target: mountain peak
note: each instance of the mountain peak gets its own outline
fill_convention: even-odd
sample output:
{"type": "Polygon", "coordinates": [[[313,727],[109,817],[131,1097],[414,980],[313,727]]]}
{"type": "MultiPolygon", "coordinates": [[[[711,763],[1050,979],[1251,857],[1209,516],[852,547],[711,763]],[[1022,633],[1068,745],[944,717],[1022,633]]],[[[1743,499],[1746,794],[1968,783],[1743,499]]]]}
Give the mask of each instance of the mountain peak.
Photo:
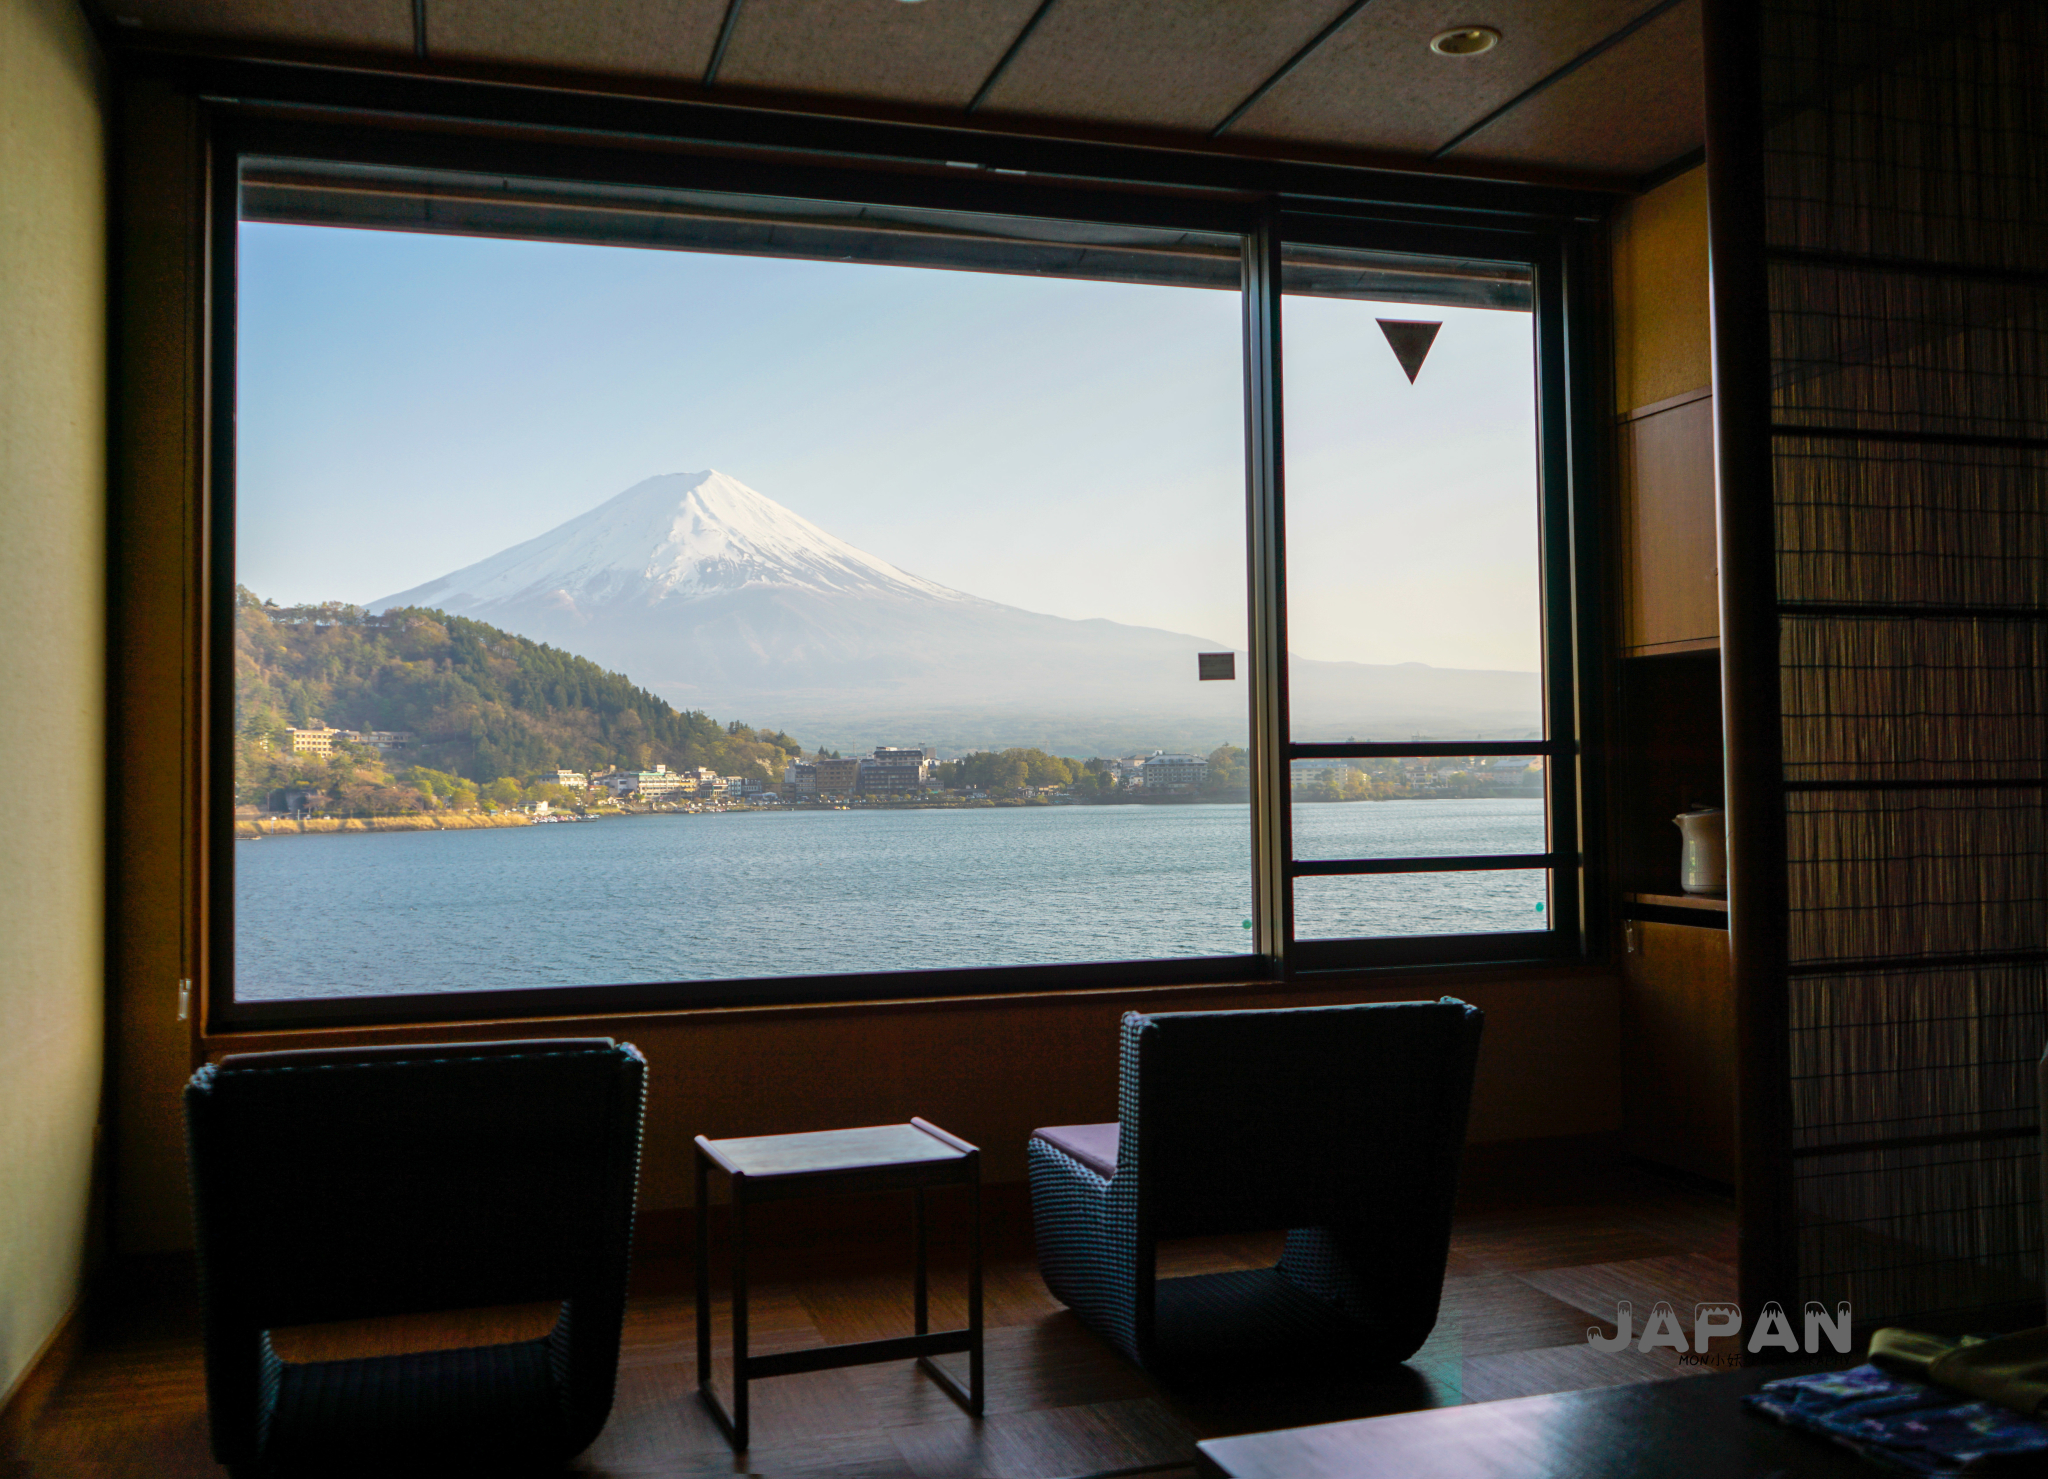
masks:
{"type": "Polygon", "coordinates": [[[724,472],[708,470],[653,476],[548,532],[433,582],[372,603],[372,610],[414,604],[476,609],[537,600],[565,614],[586,613],[594,606],[625,604],[643,606],[749,588],[961,602],[972,598],[899,569],[831,534],[724,472]]]}
{"type": "MultiPolygon", "coordinates": [[[[1238,685],[1199,682],[1197,654],[1218,648],[1213,639],[1102,620],[1076,621],[1002,605],[923,580],[847,543],[726,473],[707,469],[650,477],[542,535],[431,582],[371,604],[376,611],[404,605],[438,608],[591,658],[683,709],[701,709],[888,740],[923,734],[956,747],[1050,744],[1063,753],[1127,753],[1130,747],[1180,748],[1243,732],[1246,699],[1238,685]]],[[[1293,713],[1319,730],[1378,738],[1421,732],[1522,732],[1541,716],[1538,678],[1534,675],[1297,661],[1293,713]]]]}

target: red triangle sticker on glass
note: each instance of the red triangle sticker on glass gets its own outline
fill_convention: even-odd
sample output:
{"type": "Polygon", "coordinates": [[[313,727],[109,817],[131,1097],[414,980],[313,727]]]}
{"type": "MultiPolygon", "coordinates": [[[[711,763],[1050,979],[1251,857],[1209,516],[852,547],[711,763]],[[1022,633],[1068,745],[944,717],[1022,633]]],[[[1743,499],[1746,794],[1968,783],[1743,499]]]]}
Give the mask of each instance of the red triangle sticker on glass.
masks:
{"type": "Polygon", "coordinates": [[[1409,381],[1414,383],[1441,327],[1441,322],[1379,319],[1378,323],[1409,381]]]}

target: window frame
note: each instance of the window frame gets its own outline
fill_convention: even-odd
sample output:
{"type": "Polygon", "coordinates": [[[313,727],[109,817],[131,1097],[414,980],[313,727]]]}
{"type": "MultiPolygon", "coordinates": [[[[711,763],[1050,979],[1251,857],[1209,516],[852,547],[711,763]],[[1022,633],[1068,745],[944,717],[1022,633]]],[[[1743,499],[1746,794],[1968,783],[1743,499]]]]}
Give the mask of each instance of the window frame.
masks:
{"type": "MultiPolygon", "coordinates": [[[[667,133],[536,126],[519,112],[574,113],[597,105],[588,97],[486,88],[493,111],[476,116],[477,85],[384,78],[385,101],[416,104],[388,115],[333,112],[329,74],[236,63],[216,67],[244,86],[207,104],[206,484],[201,539],[206,565],[203,859],[206,894],[205,1023],[208,1033],[780,1005],[1298,980],[1344,972],[1586,960],[1602,936],[1588,878],[1586,734],[1596,732],[1591,673],[1602,660],[1592,484],[1595,364],[1587,349],[1600,333],[1594,278],[1605,198],[1587,192],[1039,139],[762,114],[734,108],[664,104],[667,133]],[[1253,948],[1250,954],[1127,962],[1086,962],[238,1003],[233,974],[234,513],[239,166],[244,155],[503,173],[598,184],[667,186],[1236,234],[1244,243],[1240,296],[1244,314],[1253,948]],[[1330,868],[1292,860],[1289,761],[1312,754],[1414,752],[1417,746],[1297,746],[1287,734],[1279,265],[1283,242],[1527,264],[1535,289],[1547,739],[1502,746],[1502,753],[1545,755],[1553,906],[1546,931],[1294,942],[1291,880],[1330,868]],[[721,125],[717,140],[679,136],[677,120],[721,125]],[[966,168],[934,156],[934,143],[979,160],[966,168]]],[[[655,104],[611,98],[598,109],[619,126],[655,104]]]]}
{"type": "MultiPolygon", "coordinates": [[[[1281,693],[1280,732],[1267,737],[1289,827],[1278,865],[1284,896],[1287,975],[1409,966],[1576,959],[1588,954],[1589,929],[1582,738],[1588,717],[1579,676],[1599,641],[1600,628],[1583,619],[1592,606],[1580,586],[1596,562],[1588,558],[1584,495],[1572,496],[1585,474],[1574,466],[1574,380],[1567,303],[1567,244],[1555,234],[1533,238],[1523,259],[1533,277],[1538,501],[1543,669],[1544,738],[1536,741],[1297,742],[1285,726],[1288,667],[1284,636],[1286,561],[1279,557],[1281,651],[1269,655],[1281,693]],[[1292,846],[1293,760],[1533,755],[1544,757],[1548,847],[1538,854],[1307,860],[1294,857],[1292,846]],[[1549,927],[1541,931],[1299,940],[1294,935],[1293,881],[1305,877],[1353,877],[1418,872],[1488,871],[1510,868],[1545,869],[1551,877],[1549,927]]],[[[1274,228],[1282,252],[1293,246],[1387,250],[1382,224],[1282,211],[1274,228]]],[[[1284,529],[1284,454],[1284,447],[1270,454],[1280,469],[1282,507],[1277,516],[1284,529]]],[[[1432,231],[1427,239],[1447,246],[1462,238],[1432,231]]],[[[1278,361],[1282,335],[1275,335],[1269,354],[1278,361]]],[[[1477,256],[1487,244],[1462,237],[1477,256]]],[[[1285,297],[1275,271],[1270,291],[1285,297]]]]}

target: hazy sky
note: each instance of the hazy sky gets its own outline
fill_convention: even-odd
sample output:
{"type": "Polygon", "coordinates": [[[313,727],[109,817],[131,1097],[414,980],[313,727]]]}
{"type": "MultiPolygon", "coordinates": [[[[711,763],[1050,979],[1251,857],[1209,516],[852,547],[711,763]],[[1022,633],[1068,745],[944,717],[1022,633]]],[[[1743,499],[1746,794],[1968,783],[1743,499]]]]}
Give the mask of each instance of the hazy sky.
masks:
{"type": "MultiPolygon", "coordinates": [[[[1231,293],[871,266],[308,227],[241,227],[237,579],[278,601],[375,600],[532,538],[654,474],[719,468],[868,552],[934,581],[1031,610],[1170,628],[1241,646],[1244,632],[1243,468],[1239,300],[1231,293]]],[[[1537,666],[1533,406],[1528,315],[1289,298],[1285,313],[1293,649],[1318,658],[1528,669],[1537,666]],[[1409,386],[1373,320],[1378,316],[1445,321],[1417,385],[1409,386]]]]}

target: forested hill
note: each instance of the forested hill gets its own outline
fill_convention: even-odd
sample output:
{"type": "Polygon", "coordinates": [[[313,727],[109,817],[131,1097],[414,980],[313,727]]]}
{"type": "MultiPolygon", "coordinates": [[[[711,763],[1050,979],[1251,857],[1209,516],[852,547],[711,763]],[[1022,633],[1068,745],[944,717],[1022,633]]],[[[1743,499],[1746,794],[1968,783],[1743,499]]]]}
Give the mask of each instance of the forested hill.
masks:
{"type": "Polygon", "coordinates": [[[579,770],[709,767],[721,774],[752,773],[779,778],[784,756],[799,749],[791,737],[718,722],[699,712],[683,712],[588,660],[461,617],[410,607],[374,617],[345,604],[279,608],[238,589],[236,640],[237,716],[246,781],[285,784],[290,777],[252,773],[273,768],[257,762],[261,754],[285,758],[285,726],[412,732],[418,737],[406,751],[389,756],[393,771],[419,766],[481,785],[507,777],[525,781],[554,768],[579,770]]]}

